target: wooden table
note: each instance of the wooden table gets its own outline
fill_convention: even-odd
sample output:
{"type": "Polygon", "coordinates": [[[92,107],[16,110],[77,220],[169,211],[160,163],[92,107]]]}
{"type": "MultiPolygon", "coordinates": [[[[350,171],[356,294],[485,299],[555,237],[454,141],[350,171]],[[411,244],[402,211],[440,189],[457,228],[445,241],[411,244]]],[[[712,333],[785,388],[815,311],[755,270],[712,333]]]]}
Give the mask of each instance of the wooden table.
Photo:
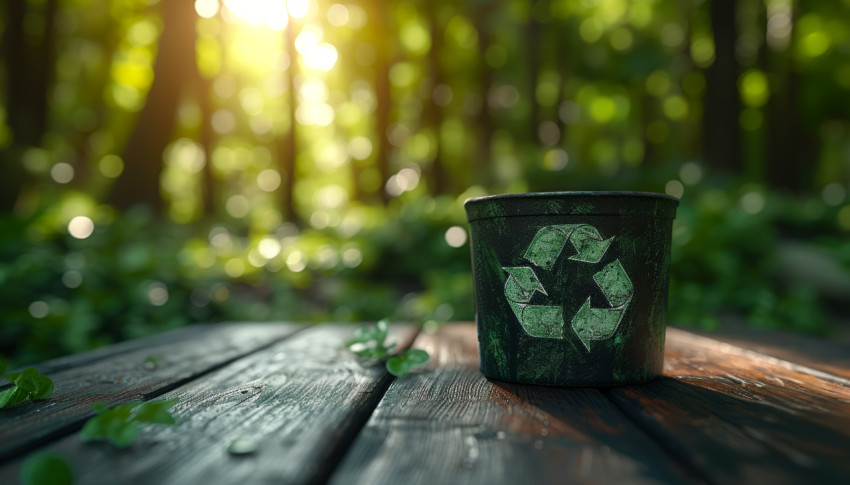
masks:
{"type": "Polygon", "coordinates": [[[0,484],[16,483],[20,465],[32,451],[51,450],[71,462],[79,483],[219,484],[224,483],[444,484],[449,483],[750,483],[850,483],[850,347],[794,337],[791,347],[771,337],[754,342],[743,338],[705,336],[678,329],[668,330],[664,377],[646,385],[602,389],[538,387],[488,381],[477,370],[477,345],[474,324],[449,324],[436,334],[418,333],[413,327],[396,327],[392,336],[403,346],[414,345],[432,354],[428,367],[405,378],[392,378],[381,365],[363,366],[342,345],[353,327],[336,325],[242,324],[193,326],[153,337],[47,362],[37,367],[55,380],[55,393],[52,399],[0,411],[0,484]],[[177,426],[146,428],[128,450],[117,450],[104,443],[81,443],[78,430],[93,413],[90,405],[98,400],[113,405],[134,399],[176,398],[177,426]],[[232,439],[252,436],[260,445],[252,455],[234,456],[227,452],[232,439]],[[145,362],[150,355],[159,359],[155,366],[145,362]]]}

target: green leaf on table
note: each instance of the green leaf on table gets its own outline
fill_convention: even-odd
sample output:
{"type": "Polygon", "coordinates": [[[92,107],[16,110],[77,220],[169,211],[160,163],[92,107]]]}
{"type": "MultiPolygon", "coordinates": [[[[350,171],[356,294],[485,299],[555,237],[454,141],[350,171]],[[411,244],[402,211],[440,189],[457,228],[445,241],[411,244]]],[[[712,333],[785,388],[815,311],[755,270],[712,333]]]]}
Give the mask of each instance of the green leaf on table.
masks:
{"type": "Polygon", "coordinates": [[[11,406],[25,402],[29,400],[29,392],[14,386],[6,390],[0,391],[0,408],[11,406]]]}
{"type": "Polygon", "coordinates": [[[33,401],[46,399],[53,395],[54,385],[51,379],[41,374],[34,368],[30,367],[20,372],[9,373],[5,374],[5,378],[11,381],[14,385],[10,388],[0,392],[0,408],[23,403],[31,400],[33,401]]]}
{"type": "Polygon", "coordinates": [[[389,358],[386,363],[386,368],[389,373],[397,377],[404,377],[408,375],[413,367],[424,364],[428,361],[429,356],[426,351],[419,349],[409,349],[389,358]]]}
{"type": "Polygon", "coordinates": [[[161,424],[172,425],[177,422],[168,410],[177,403],[177,398],[171,400],[148,402],[143,404],[136,408],[134,419],[140,423],[161,424]]]}
{"type": "Polygon", "coordinates": [[[21,468],[20,473],[20,481],[22,485],[69,485],[73,483],[74,479],[73,473],[68,463],[61,457],[55,454],[47,452],[40,452],[32,455],[26,459],[21,468]]]}
{"type": "Polygon", "coordinates": [[[395,347],[395,343],[385,344],[389,331],[389,321],[386,319],[382,319],[373,326],[362,326],[357,328],[353,333],[352,338],[347,341],[346,345],[348,349],[360,357],[371,359],[381,359],[387,356],[390,350],[395,347]]]}
{"type": "Polygon", "coordinates": [[[168,410],[176,403],[177,399],[172,400],[144,402],[134,401],[108,408],[101,403],[95,403],[91,406],[98,414],[87,421],[81,432],[81,438],[85,441],[107,441],[117,448],[127,448],[146,424],[159,424],[172,425],[177,422],[168,410]]]}

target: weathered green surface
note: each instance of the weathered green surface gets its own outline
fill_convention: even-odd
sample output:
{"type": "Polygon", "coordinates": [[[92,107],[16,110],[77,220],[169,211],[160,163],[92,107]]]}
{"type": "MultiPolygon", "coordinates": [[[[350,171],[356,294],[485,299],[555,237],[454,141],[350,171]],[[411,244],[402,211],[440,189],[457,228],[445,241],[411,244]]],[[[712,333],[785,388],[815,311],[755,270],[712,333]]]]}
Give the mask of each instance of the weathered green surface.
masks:
{"type": "Polygon", "coordinates": [[[660,374],[663,351],[671,231],[677,200],[657,194],[619,193],[554,193],[488,197],[467,201],[466,208],[472,229],[471,242],[482,372],[499,380],[548,385],[612,385],[646,381],[660,374]]]}

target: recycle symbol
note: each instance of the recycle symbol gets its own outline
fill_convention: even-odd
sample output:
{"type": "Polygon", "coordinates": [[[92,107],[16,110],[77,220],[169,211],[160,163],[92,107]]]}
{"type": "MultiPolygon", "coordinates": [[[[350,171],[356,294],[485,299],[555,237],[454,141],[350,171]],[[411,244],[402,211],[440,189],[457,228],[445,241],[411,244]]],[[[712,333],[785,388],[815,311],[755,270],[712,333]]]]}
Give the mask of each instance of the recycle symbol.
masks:
{"type": "MultiPolygon", "coordinates": [[[[571,320],[571,327],[589,352],[590,342],[610,339],[616,332],[633,296],[633,285],[618,258],[593,275],[593,279],[609,303],[611,307],[596,308],[590,307],[590,296],[571,320]]],[[[530,301],[536,291],[548,296],[548,294],[531,266],[502,267],[509,275],[505,285],[505,297],[524,330],[533,337],[556,339],[565,339],[565,323],[563,306],[531,305],[530,301]]],[[[523,258],[535,266],[547,271],[551,270],[569,240],[576,251],[568,260],[584,263],[596,264],[603,258],[614,237],[604,240],[596,228],[586,224],[568,224],[543,227],[538,231],[524,254],[523,258]]]]}

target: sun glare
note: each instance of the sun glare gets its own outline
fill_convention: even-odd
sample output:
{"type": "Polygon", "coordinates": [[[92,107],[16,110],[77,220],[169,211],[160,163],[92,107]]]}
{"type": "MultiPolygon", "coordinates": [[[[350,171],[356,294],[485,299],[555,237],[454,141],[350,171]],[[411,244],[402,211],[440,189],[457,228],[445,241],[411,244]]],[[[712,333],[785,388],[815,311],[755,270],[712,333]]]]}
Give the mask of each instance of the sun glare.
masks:
{"type": "MultiPolygon", "coordinates": [[[[296,2],[281,0],[224,0],[225,6],[234,16],[251,25],[266,25],[274,30],[281,30],[287,26],[290,16],[299,18],[306,14],[309,5],[308,0],[300,0],[296,2]]],[[[199,15],[203,15],[199,9],[199,15]]]]}

